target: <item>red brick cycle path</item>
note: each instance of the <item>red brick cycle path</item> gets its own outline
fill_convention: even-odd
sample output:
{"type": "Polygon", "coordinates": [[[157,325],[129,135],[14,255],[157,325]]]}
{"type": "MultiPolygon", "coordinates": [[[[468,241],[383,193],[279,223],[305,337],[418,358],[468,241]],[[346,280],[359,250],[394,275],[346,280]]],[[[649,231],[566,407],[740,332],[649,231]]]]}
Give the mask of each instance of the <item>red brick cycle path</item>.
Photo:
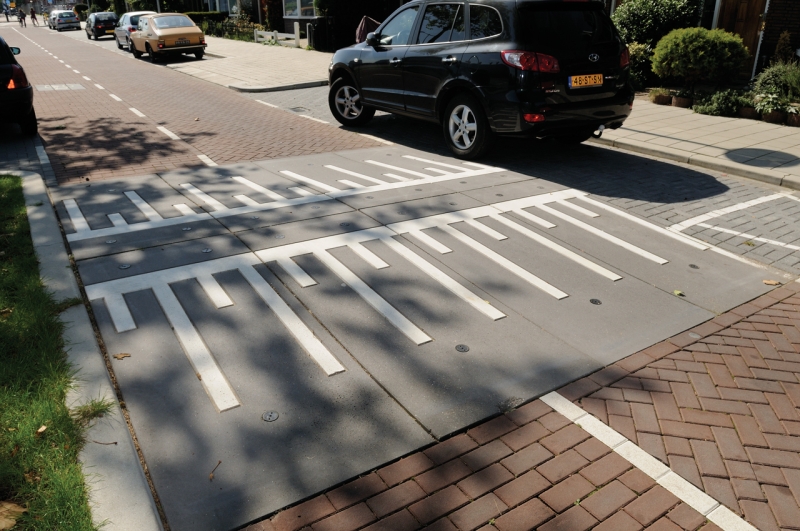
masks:
{"type": "MultiPolygon", "coordinates": [[[[559,390],[561,394],[618,431],[762,531],[800,529],[800,297],[800,283],[791,283],[684,333],[635,354],[559,390]]],[[[247,527],[246,531],[409,531],[423,529],[434,531],[519,531],[537,529],[544,531],[633,531],[644,529],[663,531],[718,531],[717,527],[598,440],[542,402],[536,400],[247,527]]]]}

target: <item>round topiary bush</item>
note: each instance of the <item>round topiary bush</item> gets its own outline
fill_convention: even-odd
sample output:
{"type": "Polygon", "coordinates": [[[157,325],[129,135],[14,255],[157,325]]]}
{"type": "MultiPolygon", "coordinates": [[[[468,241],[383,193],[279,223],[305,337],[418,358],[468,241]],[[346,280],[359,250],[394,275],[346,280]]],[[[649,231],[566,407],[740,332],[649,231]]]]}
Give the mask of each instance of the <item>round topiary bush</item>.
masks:
{"type": "Polygon", "coordinates": [[[615,10],[612,18],[622,38],[628,43],[634,42],[653,47],[666,35],[673,30],[680,28],[696,26],[699,20],[699,0],[628,0],[615,10]]]}
{"type": "Polygon", "coordinates": [[[699,27],[673,30],[658,43],[653,54],[653,70],[660,78],[678,78],[683,79],[687,87],[693,87],[699,82],[719,83],[736,77],[750,55],[740,36],[719,29],[709,30],[699,27]]]}

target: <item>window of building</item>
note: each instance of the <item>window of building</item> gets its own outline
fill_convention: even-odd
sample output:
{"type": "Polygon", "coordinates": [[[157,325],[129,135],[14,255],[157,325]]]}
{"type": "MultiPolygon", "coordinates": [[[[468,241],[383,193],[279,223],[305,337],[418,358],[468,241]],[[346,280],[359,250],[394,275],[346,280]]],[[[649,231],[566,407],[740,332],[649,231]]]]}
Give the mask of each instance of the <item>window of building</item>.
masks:
{"type": "Polygon", "coordinates": [[[312,18],[316,16],[314,5],[313,6],[314,0],[284,0],[284,17],[312,18]]]}

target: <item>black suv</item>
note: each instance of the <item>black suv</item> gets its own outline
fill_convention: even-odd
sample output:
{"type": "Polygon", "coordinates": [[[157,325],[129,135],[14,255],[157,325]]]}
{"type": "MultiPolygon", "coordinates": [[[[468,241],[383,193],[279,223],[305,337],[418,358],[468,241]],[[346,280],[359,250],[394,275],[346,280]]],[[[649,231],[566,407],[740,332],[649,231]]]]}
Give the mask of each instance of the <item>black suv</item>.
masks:
{"type": "Polygon", "coordinates": [[[631,112],[634,94],[629,82],[629,52],[599,0],[414,0],[398,9],[360,44],[337,51],[330,66],[329,106],[337,121],[354,127],[369,122],[377,109],[441,123],[446,142],[457,157],[472,159],[484,154],[494,135],[525,135],[539,138],[552,137],[568,142],[582,142],[606,128],[619,128],[631,112]]]}
{"type": "Polygon", "coordinates": [[[16,47],[9,47],[5,40],[0,36],[0,105],[4,111],[0,115],[0,122],[11,123],[18,123],[24,135],[35,135],[38,130],[37,120],[33,104],[33,88],[30,84],[23,69],[14,56],[20,54],[20,49],[16,47]]]}

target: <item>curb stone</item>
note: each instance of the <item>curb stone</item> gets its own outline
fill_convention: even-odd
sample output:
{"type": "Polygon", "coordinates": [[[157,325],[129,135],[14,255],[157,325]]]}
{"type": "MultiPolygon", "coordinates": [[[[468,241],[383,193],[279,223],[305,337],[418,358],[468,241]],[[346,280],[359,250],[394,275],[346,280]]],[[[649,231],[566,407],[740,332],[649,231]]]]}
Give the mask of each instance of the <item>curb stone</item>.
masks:
{"type": "Polygon", "coordinates": [[[294,90],[324,86],[328,85],[328,79],[289,85],[270,87],[258,86],[251,86],[240,84],[235,84],[227,85],[227,87],[237,92],[250,93],[259,93],[285,91],[294,90]]]}
{"type": "MultiPolygon", "coordinates": [[[[132,439],[124,419],[105,365],[105,361],[97,343],[86,307],[82,304],[67,309],[59,316],[65,324],[64,340],[69,362],[79,370],[74,387],[67,393],[66,402],[68,407],[100,398],[114,403],[111,412],[90,426],[86,433],[87,443],[79,455],[89,489],[89,500],[94,524],[108,531],[163,531],[162,524],[143,471],[132,439]],[[98,444],[91,441],[110,444],[98,444]]],[[[33,243],[43,281],[57,302],[81,296],[42,176],[31,172],[8,171],[7,173],[21,177],[33,243]]]]}

